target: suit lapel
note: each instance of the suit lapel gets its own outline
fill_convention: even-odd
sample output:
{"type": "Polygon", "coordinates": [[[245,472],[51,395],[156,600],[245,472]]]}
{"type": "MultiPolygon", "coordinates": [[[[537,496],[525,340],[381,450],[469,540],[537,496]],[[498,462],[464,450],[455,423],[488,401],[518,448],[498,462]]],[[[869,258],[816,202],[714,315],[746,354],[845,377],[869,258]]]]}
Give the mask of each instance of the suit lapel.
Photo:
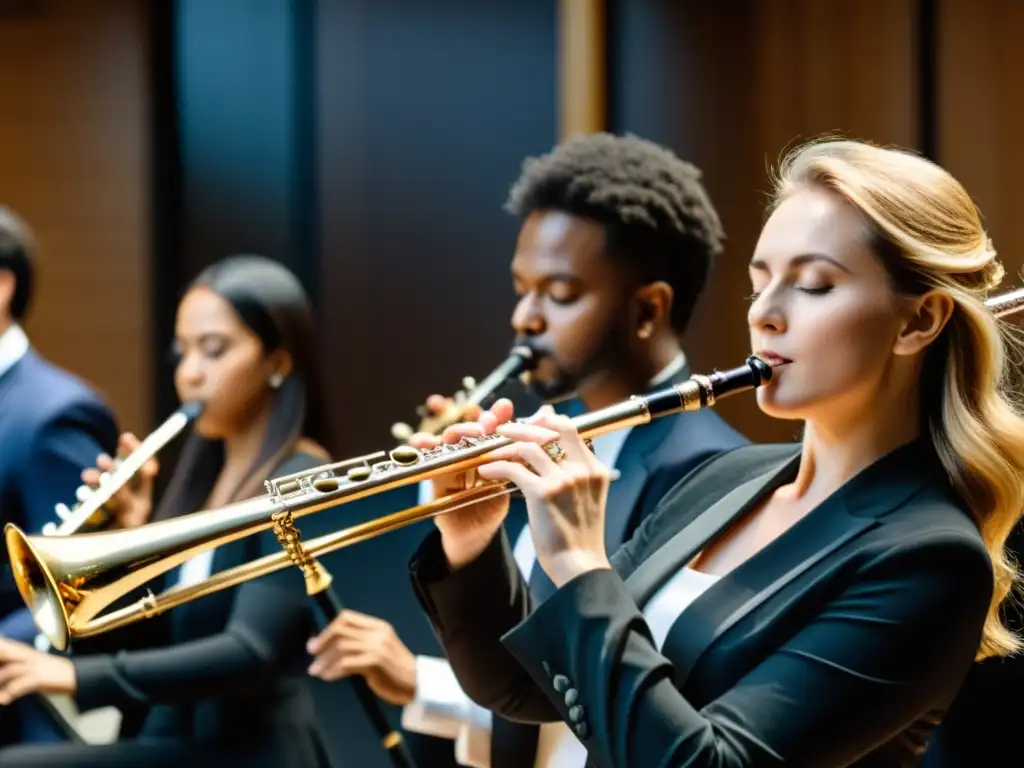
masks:
{"type": "MultiPolygon", "coordinates": [[[[651,455],[664,441],[674,426],[674,419],[660,419],[631,430],[622,446],[614,466],[620,473],[620,478],[610,485],[606,509],[606,520],[605,541],[607,551],[613,552],[619,549],[628,538],[636,507],[651,472],[649,461],[651,455]]],[[[689,379],[690,371],[685,364],[673,377],[647,391],[653,391],[689,379]]],[[[673,418],[686,418],[685,413],[673,418]]]]}
{"type": "Polygon", "coordinates": [[[0,374],[0,416],[5,412],[4,405],[6,400],[13,395],[19,384],[18,369],[25,365],[26,361],[32,353],[30,349],[25,355],[6,370],[0,374]]]}
{"type": "Polygon", "coordinates": [[[614,466],[620,473],[620,477],[609,486],[606,508],[605,541],[607,551],[615,552],[623,545],[638,500],[648,479],[649,471],[646,460],[649,453],[659,444],[671,427],[670,419],[662,419],[641,427],[632,429],[623,444],[614,466]]]}
{"type": "Polygon", "coordinates": [[[684,613],[686,621],[676,621],[665,640],[663,651],[673,655],[675,684],[681,688],[703,652],[719,637],[752,611],[840,547],[877,523],[876,519],[849,515],[840,499],[832,499],[821,505],[755,556],[727,574],[705,591],[684,613]]]}
{"type": "MultiPolygon", "coordinates": [[[[880,517],[901,506],[928,483],[927,460],[913,466],[917,443],[884,457],[853,479],[805,516],[788,531],[711,586],[685,610],[685,621],[676,621],[665,640],[663,650],[674,662],[675,683],[680,688],[685,684],[693,668],[707,648],[732,627],[815,565],[852,540],[878,524],[880,517]]],[[[756,500],[772,485],[785,479],[785,473],[775,473],[775,482],[764,486],[747,501],[756,500]]]]}
{"type": "Polygon", "coordinates": [[[636,568],[626,581],[626,585],[641,608],[665,582],[694,558],[698,552],[744,514],[768,491],[780,483],[783,477],[794,468],[800,456],[795,457],[739,485],[705,510],[689,510],[680,522],[680,529],[670,540],[660,546],[636,568]]]}

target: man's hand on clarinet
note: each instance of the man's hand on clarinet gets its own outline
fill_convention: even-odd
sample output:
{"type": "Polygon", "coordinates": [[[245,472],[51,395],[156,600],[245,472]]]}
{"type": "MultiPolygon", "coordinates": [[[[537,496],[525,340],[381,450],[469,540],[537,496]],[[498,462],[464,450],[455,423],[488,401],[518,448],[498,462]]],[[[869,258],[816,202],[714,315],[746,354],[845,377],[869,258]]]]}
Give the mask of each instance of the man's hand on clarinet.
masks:
{"type": "Polygon", "coordinates": [[[315,657],[308,670],[308,674],[330,682],[352,675],[362,675],[374,693],[383,700],[395,705],[404,706],[412,701],[416,692],[416,658],[398,637],[393,627],[386,621],[350,610],[344,610],[318,635],[308,642],[307,651],[315,657]]]}

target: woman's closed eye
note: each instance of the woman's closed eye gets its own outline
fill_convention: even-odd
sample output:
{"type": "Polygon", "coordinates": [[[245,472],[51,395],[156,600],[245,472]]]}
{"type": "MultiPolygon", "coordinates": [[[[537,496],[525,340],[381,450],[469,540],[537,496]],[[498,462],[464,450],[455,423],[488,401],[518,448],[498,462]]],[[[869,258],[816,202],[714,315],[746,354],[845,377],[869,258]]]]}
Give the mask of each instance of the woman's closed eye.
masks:
{"type": "MultiPolygon", "coordinates": [[[[804,286],[796,286],[796,289],[803,293],[814,296],[819,296],[827,294],[833,290],[834,285],[826,284],[827,285],[804,286]]],[[[748,297],[748,301],[751,303],[755,302],[761,295],[762,291],[754,290],[748,297]]]]}
{"type": "Polygon", "coordinates": [[[835,287],[831,285],[822,285],[820,286],[798,286],[798,290],[810,295],[823,295],[828,293],[835,287]]]}
{"type": "Polygon", "coordinates": [[[218,341],[212,341],[210,342],[204,342],[200,348],[203,355],[208,359],[215,360],[219,358],[227,351],[228,345],[225,343],[218,341]]]}

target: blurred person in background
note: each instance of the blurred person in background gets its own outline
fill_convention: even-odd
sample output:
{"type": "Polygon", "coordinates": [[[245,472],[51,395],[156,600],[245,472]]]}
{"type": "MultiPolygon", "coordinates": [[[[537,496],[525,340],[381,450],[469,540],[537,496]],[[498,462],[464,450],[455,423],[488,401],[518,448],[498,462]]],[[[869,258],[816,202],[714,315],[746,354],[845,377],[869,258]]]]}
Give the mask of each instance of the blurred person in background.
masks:
{"type": "MultiPolygon", "coordinates": [[[[84,469],[92,466],[98,453],[115,451],[119,436],[114,414],[98,393],[82,380],[46,361],[32,346],[23,325],[30,312],[36,280],[34,237],[26,223],[9,208],[0,207],[0,457],[0,524],[14,523],[30,534],[39,534],[47,523],[57,522],[55,506],[74,503],[84,469]]],[[[0,744],[57,741],[66,737],[40,699],[33,696],[18,702],[18,706],[0,711],[0,744]]],[[[31,615],[21,599],[5,553],[0,571],[0,636],[29,644],[38,633],[31,615]]]]}
{"type": "MultiPolygon", "coordinates": [[[[145,719],[137,737],[112,744],[16,746],[0,751],[0,766],[12,767],[238,765],[283,768],[321,768],[328,764],[312,698],[305,644],[316,630],[314,609],[298,569],[288,569],[201,598],[145,622],[149,644],[108,654],[74,652],[68,656],[45,654],[12,640],[0,640],[0,706],[34,692],[70,694],[81,711],[103,706],[144,707],[145,719]]],[[[156,461],[144,469],[139,484],[122,489],[108,506],[131,525],[172,518],[264,494],[264,480],[326,464],[328,439],[311,304],[297,278],[282,265],[259,256],[236,256],[209,267],[191,284],[178,305],[174,344],[176,393],[182,402],[201,401],[205,408],[194,424],[160,504],[153,510],[152,491],[156,461]]],[[[282,550],[272,530],[197,555],[148,588],[196,583],[220,571],[282,550]]],[[[86,477],[94,484],[111,459],[105,455],[86,477]]],[[[135,441],[127,437],[122,449],[130,449],[135,441]]]]}

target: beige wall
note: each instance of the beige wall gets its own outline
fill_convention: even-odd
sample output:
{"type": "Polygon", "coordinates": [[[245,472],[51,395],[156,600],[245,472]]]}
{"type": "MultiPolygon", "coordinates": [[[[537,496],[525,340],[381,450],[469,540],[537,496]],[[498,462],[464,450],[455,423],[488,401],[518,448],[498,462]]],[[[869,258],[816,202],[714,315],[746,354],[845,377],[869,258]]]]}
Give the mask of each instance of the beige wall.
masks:
{"type": "Polygon", "coordinates": [[[34,343],[49,359],[90,381],[107,396],[123,427],[145,433],[151,426],[151,333],[149,317],[148,65],[145,4],[131,0],[40,2],[40,11],[22,18],[0,17],[0,202],[17,210],[31,223],[41,244],[39,292],[28,328],[34,343]]]}

